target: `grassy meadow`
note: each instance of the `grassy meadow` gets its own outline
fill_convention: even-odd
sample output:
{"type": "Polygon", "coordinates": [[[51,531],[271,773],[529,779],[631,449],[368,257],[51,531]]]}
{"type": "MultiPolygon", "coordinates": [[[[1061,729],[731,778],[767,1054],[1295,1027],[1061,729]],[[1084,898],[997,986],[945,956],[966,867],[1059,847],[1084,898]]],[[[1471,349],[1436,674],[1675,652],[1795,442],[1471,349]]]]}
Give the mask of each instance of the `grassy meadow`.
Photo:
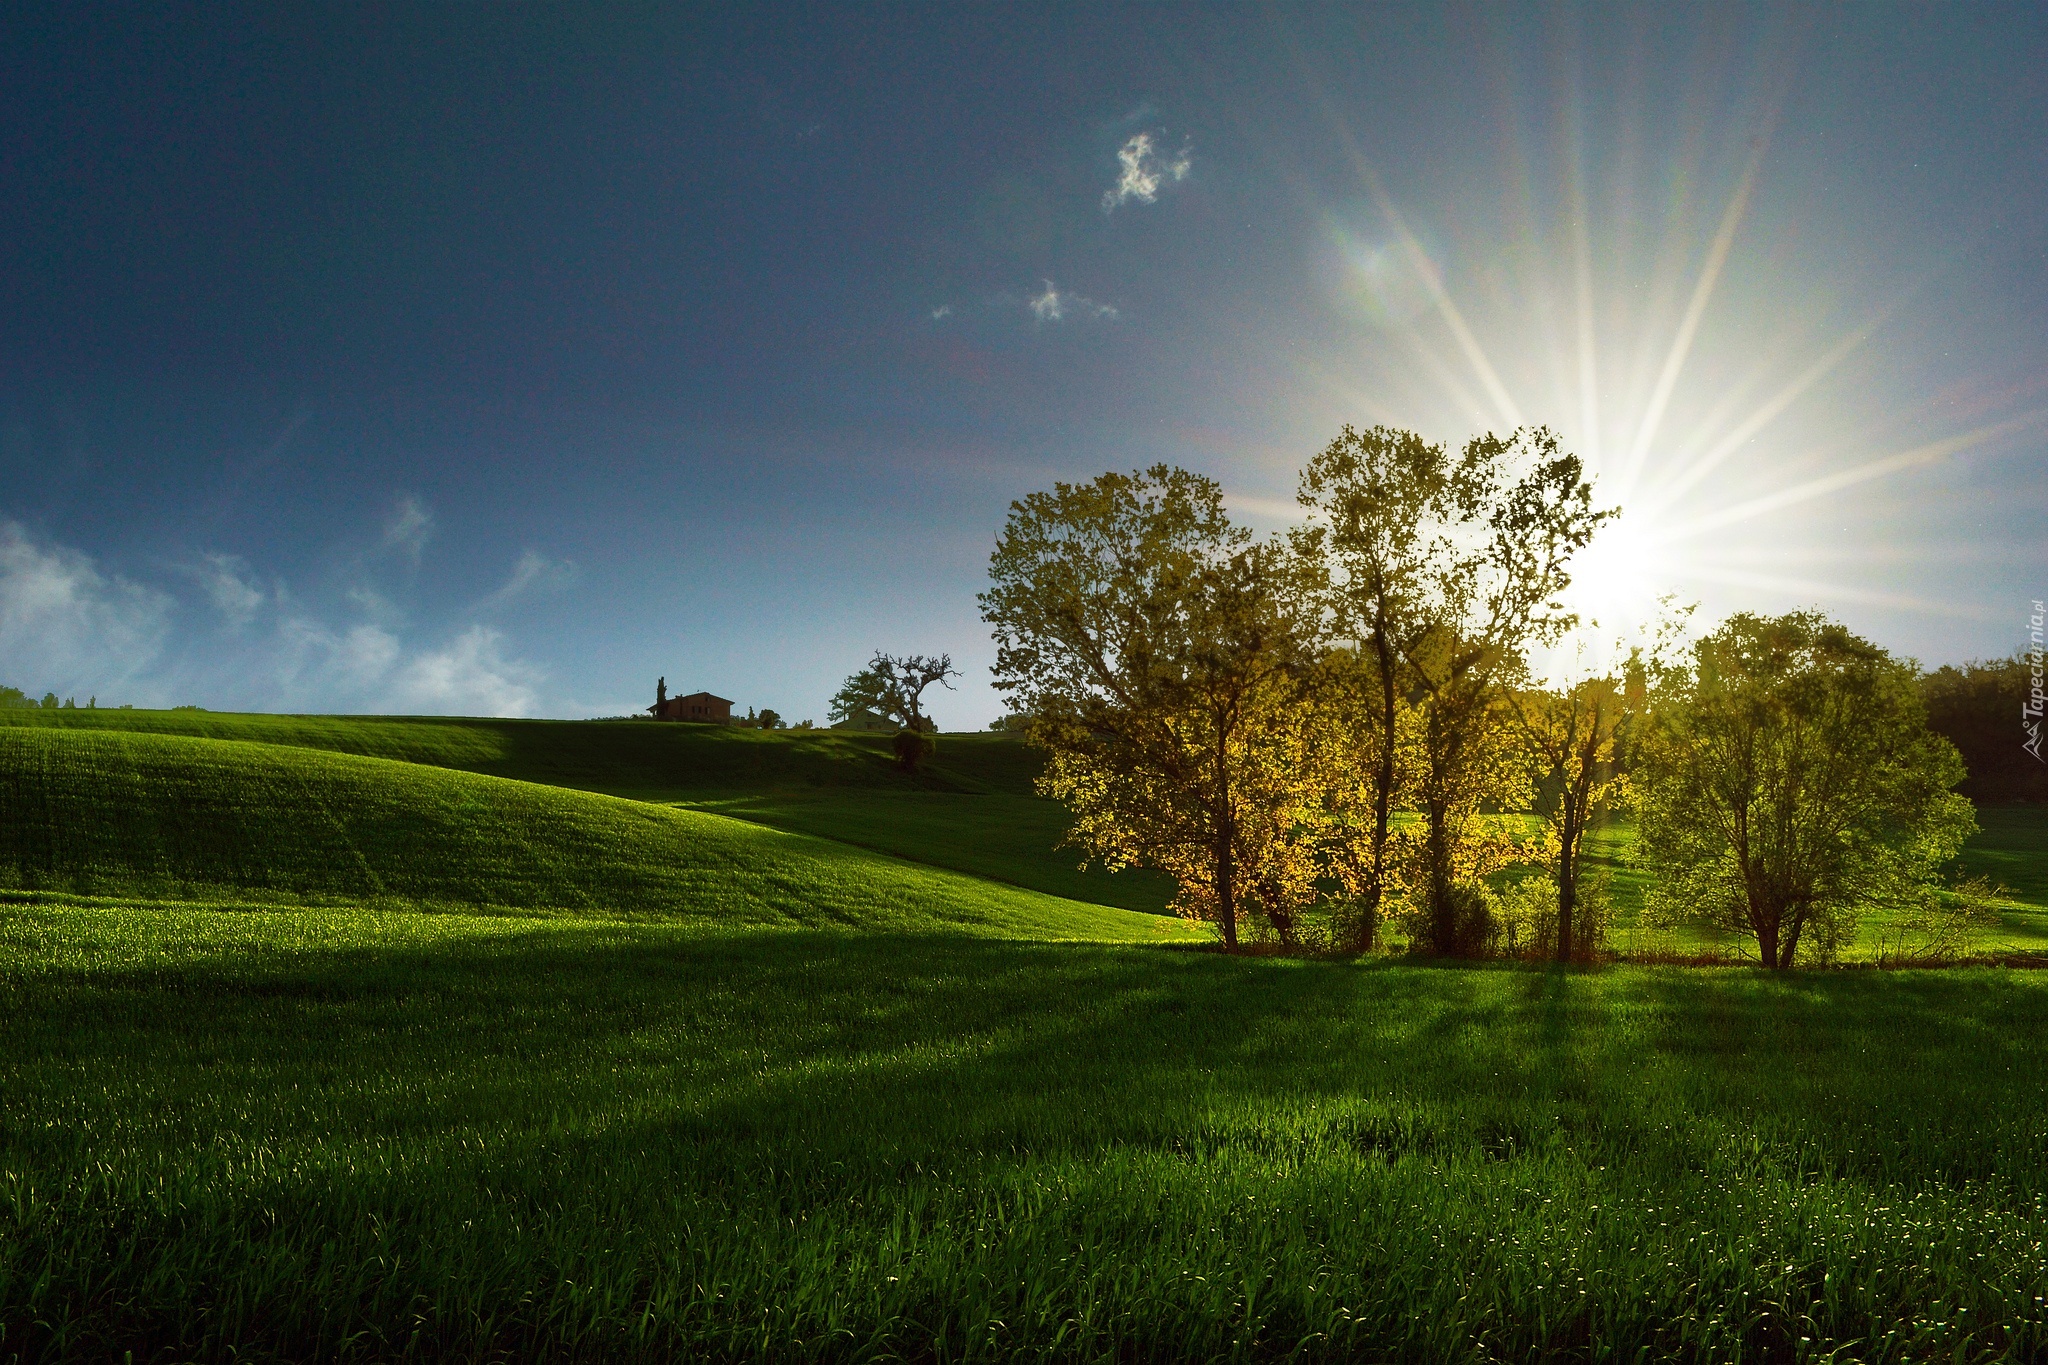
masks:
{"type": "MultiPolygon", "coordinates": [[[[1076,870],[1014,740],[945,736],[932,773],[902,779],[873,739],[613,724],[27,712],[0,737],[0,1359],[1580,1360],[2048,1360],[2048,973],[2003,968],[1785,973],[1622,965],[1593,969],[1226,957],[1158,910],[1157,883],[1076,870]]],[[[2016,942],[2048,914],[2048,813],[1993,807],[1967,860],[2011,887],[2016,942]]]]}

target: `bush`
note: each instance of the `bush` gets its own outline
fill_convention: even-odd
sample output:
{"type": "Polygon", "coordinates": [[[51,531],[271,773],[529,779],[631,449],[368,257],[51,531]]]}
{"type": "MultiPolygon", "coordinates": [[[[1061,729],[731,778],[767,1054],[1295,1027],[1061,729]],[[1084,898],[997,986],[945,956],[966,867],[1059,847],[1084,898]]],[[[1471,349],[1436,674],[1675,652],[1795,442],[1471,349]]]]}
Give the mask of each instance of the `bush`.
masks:
{"type": "MultiPolygon", "coordinates": [[[[1538,873],[1509,886],[1495,898],[1494,911],[1498,927],[1495,949],[1504,955],[1539,960],[1553,960],[1556,956],[1560,888],[1548,873],[1538,873]]],[[[1574,908],[1573,961],[1598,960],[1606,951],[1611,915],[1610,877],[1603,871],[1589,875],[1582,872],[1574,908]]]]}
{"type": "Polygon", "coordinates": [[[1403,915],[1410,934],[1411,950],[1435,956],[1475,958],[1489,955],[1494,950],[1501,928],[1496,912],[1496,897],[1485,884],[1477,881],[1454,884],[1449,893],[1448,933],[1445,941],[1437,942],[1438,920],[1431,914],[1425,893],[1418,892],[1403,915]]]}
{"type": "Polygon", "coordinates": [[[931,758],[936,749],[936,743],[929,731],[906,729],[895,735],[892,746],[899,768],[906,773],[915,773],[921,764],[931,758]]]}

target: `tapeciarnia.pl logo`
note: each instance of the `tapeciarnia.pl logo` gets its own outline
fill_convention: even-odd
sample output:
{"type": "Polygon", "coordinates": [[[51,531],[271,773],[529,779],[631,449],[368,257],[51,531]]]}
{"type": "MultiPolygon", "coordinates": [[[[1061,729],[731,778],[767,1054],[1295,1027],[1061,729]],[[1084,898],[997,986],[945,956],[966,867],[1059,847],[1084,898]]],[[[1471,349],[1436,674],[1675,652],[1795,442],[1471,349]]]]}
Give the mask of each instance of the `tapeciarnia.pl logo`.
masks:
{"type": "Polygon", "coordinates": [[[2038,599],[2033,601],[2030,622],[2029,646],[2024,656],[2030,667],[2031,685],[2028,697],[2023,703],[2022,724],[2027,737],[2022,747],[2038,761],[2045,761],[2042,750],[2044,700],[2048,700],[2048,694],[2044,694],[2044,654],[2044,618],[2048,618],[2048,605],[2038,599]]]}

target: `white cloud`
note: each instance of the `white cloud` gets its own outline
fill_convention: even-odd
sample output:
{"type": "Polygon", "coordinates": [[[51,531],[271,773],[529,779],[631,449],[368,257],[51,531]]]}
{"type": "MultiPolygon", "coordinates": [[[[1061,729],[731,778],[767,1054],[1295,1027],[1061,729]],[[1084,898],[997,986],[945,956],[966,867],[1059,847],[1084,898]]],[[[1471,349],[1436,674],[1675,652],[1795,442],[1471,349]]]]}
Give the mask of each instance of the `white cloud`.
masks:
{"type": "MultiPolygon", "coordinates": [[[[38,540],[17,523],[0,519],[0,682],[26,690],[151,705],[188,701],[219,707],[290,710],[528,715],[539,711],[543,671],[509,654],[503,634],[472,619],[436,647],[408,640],[403,612],[372,589],[360,586],[342,595],[333,616],[310,608],[278,581],[269,586],[239,557],[214,552],[168,571],[196,582],[203,599],[235,628],[236,641],[177,630],[179,603],[170,593],[107,573],[76,549],[38,540]],[[262,631],[246,629],[267,615],[274,624],[262,631]]],[[[575,574],[573,566],[527,550],[487,605],[564,584],[575,574]]],[[[402,504],[388,543],[403,549],[422,544],[432,518],[402,504]]]]}
{"type": "Polygon", "coordinates": [[[400,499],[385,525],[383,544],[385,550],[402,554],[416,564],[435,529],[433,513],[415,497],[407,495],[400,499]]]}
{"type": "Polygon", "coordinates": [[[1192,167],[1190,151],[1185,146],[1169,159],[1158,150],[1151,132],[1140,132],[1130,137],[1116,153],[1120,168],[1117,183],[1103,194],[1102,205],[1105,214],[1132,200],[1146,204],[1155,203],[1162,186],[1187,179],[1192,167]]]}
{"type": "Polygon", "coordinates": [[[1084,296],[1068,291],[1060,291],[1051,280],[1045,280],[1043,291],[1027,300],[1027,307],[1040,322],[1060,322],[1070,314],[1113,321],[1121,315],[1114,306],[1098,303],[1084,296]]]}
{"type": "Polygon", "coordinates": [[[502,656],[498,631],[473,625],[442,650],[416,656],[398,671],[388,696],[390,704],[403,711],[518,716],[532,714],[538,702],[534,688],[540,677],[533,667],[502,656]]]}
{"type": "Polygon", "coordinates": [[[480,610],[495,610],[530,592],[557,591],[573,582],[578,571],[572,562],[553,560],[529,548],[521,554],[506,582],[478,604],[480,610]]]}
{"type": "Polygon", "coordinates": [[[930,319],[936,321],[941,320],[952,315],[953,309],[950,304],[938,306],[930,311],[930,319]]]}
{"type": "Polygon", "coordinates": [[[236,556],[222,553],[206,553],[191,571],[215,607],[231,627],[239,630],[251,622],[268,599],[265,590],[255,582],[246,562],[236,556]]]}
{"type": "Polygon", "coordinates": [[[279,654],[273,670],[288,702],[334,705],[339,700],[354,700],[382,683],[403,652],[398,637],[384,628],[363,622],[337,632],[314,618],[295,617],[282,623],[278,635],[279,654]]]}
{"type": "Polygon", "coordinates": [[[25,689],[94,692],[133,677],[157,660],[169,631],[173,599],[161,591],[101,573],[87,556],[67,547],[39,544],[21,525],[0,520],[0,676],[25,689]]]}

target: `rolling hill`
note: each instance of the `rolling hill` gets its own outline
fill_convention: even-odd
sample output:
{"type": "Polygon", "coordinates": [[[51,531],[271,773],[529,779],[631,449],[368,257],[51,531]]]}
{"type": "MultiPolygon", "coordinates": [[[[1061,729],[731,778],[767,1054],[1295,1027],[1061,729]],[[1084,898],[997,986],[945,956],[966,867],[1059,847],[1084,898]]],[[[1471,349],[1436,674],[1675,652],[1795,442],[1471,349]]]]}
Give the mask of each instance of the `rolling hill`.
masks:
{"type": "Polygon", "coordinates": [[[760,731],[707,726],[447,717],[344,717],[119,710],[0,711],[0,727],[72,733],[127,732],[264,743],[420,764],[715,812],[1071,899],[1161,914],[1174,891],[1169,879],[1148,871],[1082,870],[1078,853],[1057,848],[1068,827],[1065,809],[1032,793],[1042,758],[1012,735],[942,735],[936,761],[914,778],[895,770],[886,737],[828,731],[760,731]]]}
{"type": "Polygon", "coordinates": [[[104,728],[0,726],[0,788],[8,818],[0,824],[0,883],[14,890],[175,900],[390,904],[687,920],[718,928],[785,927],[951,931],[1019,938],[1157,939],[1185,932],[1170,922],[911,864],[841,843],[711,814],[425,765],[287,745],[104,728]]]}

